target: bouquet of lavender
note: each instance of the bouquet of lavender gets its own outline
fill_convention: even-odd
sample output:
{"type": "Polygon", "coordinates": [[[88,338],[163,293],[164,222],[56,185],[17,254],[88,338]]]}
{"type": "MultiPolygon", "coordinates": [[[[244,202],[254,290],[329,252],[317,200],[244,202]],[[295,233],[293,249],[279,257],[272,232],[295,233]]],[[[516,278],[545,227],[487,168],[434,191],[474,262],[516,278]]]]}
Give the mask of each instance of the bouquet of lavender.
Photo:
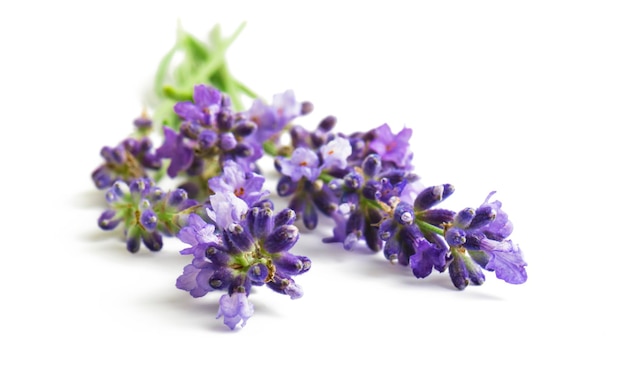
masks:
{"type": "Polygon", "coordinates": [[[143,247],[152,251],[162,250],[164,237],[176,238],[189,246],[179,252],[190,257],[175,285],[195,298],[213,291],[222,291],[217,315],[229,327],[244,326],[254,311],[249,298],[252,286],[265,286],[292,299],[300,298],[304,293],[294,278],[310,269],[312,260],[298,253],[299,228],[315,229],[321,216],[334,222],[332,233],[321,241],[351,250],[361,243],[373,252],[382,251],[387,260],[409,267],[417,278],[425,278],[435,271],[448,273],[454,286],[463,291],[469,284],[480,285],[485,281],[485,270],[508,283],[521,284],[527,280],[526,265],[519,247],[509,239],[514,227],[492,192],[474,206],[458,210],[449,210],[439,205],[456,190],[451,184],[424,185],[414,170],[410,142],[412,130],[406,127],[395,134],[387,123],[351,134],[342,133],[333,115],[322,119],[314,130],[307,130],[295,122],[312,111],[313,103],[298,100],[291,90],[275,95],[270,104],[232,76],[225,61],[225,52],[242,28],[226,39],[222,37],[219,27],[214,27],[208,44],[181,30],[175,46],[165,55],[157,70],[153,95],[157,100],[152,109],[145,109],[134,122],[134,131],[116,146],[101,148],[103,161],[91,174],[95,186],[104,192],[108,207],[97,220],[103,230],[123,230],[127,250],[134,253],[143,247]],[[273,191],[265,188],[268,173],[276,173],[279,178],[273,191]],[[286,198],[288,207],[277,210],[270,195],[286,198]],[[274,164],[265,168],[261,160],[269,156],[274,164]],[[242,97],[250,99],[253,105],[244,109],[242,97]],[[174,64],[176,54],[183,59],[174,64]]]}

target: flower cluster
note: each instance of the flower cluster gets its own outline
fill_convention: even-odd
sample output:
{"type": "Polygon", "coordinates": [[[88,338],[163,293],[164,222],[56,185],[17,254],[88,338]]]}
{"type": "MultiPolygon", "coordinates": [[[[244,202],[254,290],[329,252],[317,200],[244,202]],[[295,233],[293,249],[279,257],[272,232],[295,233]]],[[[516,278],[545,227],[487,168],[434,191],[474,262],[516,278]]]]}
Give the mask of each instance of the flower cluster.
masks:
{"type": "MultiPolygon", "coordinates": [[[[114,147],[104,147],[100,152],[105,161],[91,173],[95,187],[105,192],[108,208],[99,216],[98,225],[105,230],[123,229],[127,250],[136,253],[142,244],[150,251],[160,251],[163,246],[163,237],[176,237],[187,246],[179,252],[191,258],[176,281],[176,287],[196,298],[215,291],[222,292],[217,316],[231,329],[245,325],[255,310],[250,299],[253,287],[265,286],[292,299],[301,298],[303,291],[293,278],[310,270],[311,260],[298,252],[299,225],[310,230],[318,228],[320,216],[334,221],[332,234],[322,239],[325,244],[339,243],[346,250],[355,249],[360,243],[373,252],[381,251],[387,260],[410,268],[416,278],[424,278],[435,272],[448,272],[452,285],[460,290],[485,283],[485,270],[508,283],[519,284],[527,281],[526,265],[519,247],[510,238],[513,227],[500,202],[493,199],[494,191],[478,206],[455,211],[438,207],[455,191],[451,184],[424,186],[414,169],[410,142],[414,130],[405,127],[395,134],[387,123],[349,135],[339,131],[337,119],[331,115],[322,119],[313,131],[296,124],[297,119],[310,113],[314,106],[309,102],[297,102],[292,90],[275,95],[271,104],[254,95],[250,108],[242,109],[240,101],[232,102],[242,92],[253,94],[223,70],[207,71],[201,82],[176,89],[168,85],[164,91],[171,112],[169,116],[152,119],[145,113],[134,121],[135,133],[114,147]],[[278,174],[275,191],[264,188],[269,170],[278,174]],[[287,199],[287,208],[275,209],[273,195],[287,199]],[[262,167],[260,158],[272,156],[273,167],[262,167]],[[164,190],[159,183],[169,177],[171,189],[164,190]],[[160,144],[153,138],[155,134],[162,136],[160,144]]],[[[199,50],[198,41],[188,37],[185,42],[199,50]]]]}
{"type": "Polygon", "coordinates": [[[272,202],[266,198],[268,193],[261,190],[264,180],[260,175],[247,173],[237,164],[230,161],[223,174],[210,180],[211,188],[215,193],[209,197],[206,220],[196,214],[190,215],[185,226],[178,233],[179,240],[191,246],[180,253],[193,256],[192,262],[184,268],[183,273],[176,282],[177,287],[190,292],[193,297],[201,297],[214,290],[224,290],[228,292],[221,297],[218,317],[224,316],[224,322],[232,329],[241,321],[243,326],[254,310],[248,299],[252,286],[267,286],[274,291],[288,295],[293,299],[301,297],[303,292],[291,277],[308,271],[312,262],[306,257],[289,252],[299,239],[299,230],[293,224],[297,216],[289,207],[276,213],[272,202]]]}

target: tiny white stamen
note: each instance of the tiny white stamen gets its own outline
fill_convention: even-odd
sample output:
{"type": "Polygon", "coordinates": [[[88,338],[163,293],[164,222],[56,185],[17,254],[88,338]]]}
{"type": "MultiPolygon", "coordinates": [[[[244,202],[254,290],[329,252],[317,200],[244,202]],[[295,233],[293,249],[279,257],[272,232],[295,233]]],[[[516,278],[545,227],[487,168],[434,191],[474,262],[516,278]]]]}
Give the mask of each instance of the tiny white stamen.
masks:
{"type": "Polygon", "coordinates": [[[413,218],[410,212],[404,212],[401,216],[401,220],[405,223],[409,223],[412,222],[413,218]]]}
{"type": "Polygon", "coordinates": [[[339,210],[343,215],[347,215],[350,213],[351,209],[351,205],[348,203],[343,203],[339,205],[339,210]]]}

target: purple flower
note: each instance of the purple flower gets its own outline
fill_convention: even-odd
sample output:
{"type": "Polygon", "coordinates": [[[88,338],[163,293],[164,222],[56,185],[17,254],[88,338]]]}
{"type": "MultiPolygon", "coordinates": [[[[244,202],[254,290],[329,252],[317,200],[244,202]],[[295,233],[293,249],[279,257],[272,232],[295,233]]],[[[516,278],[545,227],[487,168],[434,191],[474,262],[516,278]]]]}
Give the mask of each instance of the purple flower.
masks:
{"type": "Polygon", "coordinates": [[[499,201],[488,202],[495,193],[493,190],[487,197],[479,209],[487,207],[491,209],[495,213],[495,217],[491,223],[484,229],[482,231],[485,235],[494,240],[501,241],[510,235],[513,230],[513,225],[508,218],[508,215],[501,209],[503,204],[499,201]]]}
{"type": "MultiPolygon", "coordinates": [[[[360,167],[354,168],[341,179],[331,182],[331,186],[339,200],[339,209],[345,214],[347,218],[334,217],[336,224],[332,238],[327,238],[323,242],[343,242],[344,248],[349,250],[353,248],[359,240],[364,239],[369,249],[373,251],[379,251],[382,247],[382,242],[379,231],[379,226],[384,219],[390,216],[385,209],[391,209],[407,184],[411,181],[417,180],[416,175],[409,175],[405,169],[393,169],[382,171],[382,162],[378,154],[369,154],[363,161],[360,167]],[[343,232],[338,229],[342,227],[346,228],[343,232]],[[340,241],[336,241],[340,237],[344,238],[340,241]]],[[[390,245],[387,249],[394,247],[390,245]]]]}
{"type": "Polygon", "coordinates": [[[337,137],[319,148],[323,160],[322,169],[326,169],[334,167],[342,169],[346,168],[347,164],[348,164],[347,159],[352,153],[352,148],[349,141],[346,139],[341,137],[337,137]]]}
{"type": "Polygon", "coordinates": [[[321,171],[317,154],[309,148],[300,147],[295,149],[291,157],[290,158],[280,157],[276,158],[280,167],[280,172],[284,175],[289,176],[294,182],[299,180],[304,177],[313,182],[319,175],[321,171]]]}
{"type": "Polygon", "coordinates": [[[425,188],[424,184],[419,180],[415,180],[413,181],[409,181],[404,187],[400,193],[400,200],[408,203],[413,204],[418,194],[422,192],[425,188]]]}
{"type": "Polygon", "coordinates": [[[229,295],[227,294],[222,295],[219,301],[219,306],[218,313],[216,318],[224,317],[224,324],[228,326],[232,331],[241,321],[241,327],[245,326],[248,319],[253,315],[254,309],[252,303],[250,303],[246,294],[241,292],[237,292],[229,295]]]}
{"type": "Polygon", "coordinates": [[[418,278],[424,278],[431,274],[433,268],[442,273],[446,269],[448,248],[440,239],[439,243],[432,243],[423,237],[413,239],[407,239],[404,243],[409,245],[411,250],[415,252],[414,254],[409,257],[409,264],[415,277],[418,278]]]}
{"type": "Polygon", "coordinates": [[[179,172],[187,170],[191,166],[194,157],[193,148],[186,143],[183,135],[166,126],[163,127],[164,135],[164,140],[163,145],[156,150],[157,156],[160,158],[170,158],[170,163],[167,172],[169,177],[174,178],[178,175],[179,172]]]}
{"type": "Polygon", "coordinates": [[[327,243],[343,243],[346,250],[350,250],[353,248],[355,240],[346,242],[346,230],[347,218],[346,214],[349,212],[345,211],[342,211],[341,206],[338,210],[331,215],[335,223],[332,231],[334,236],[330,237],[326,237],[322,239],[322,242],[327,243]]]}
{"type": "Polygon", "coordinates": [[[230,105],[230,98],[216,89],[205,85],[196,85],[194,89],[193,101],[178,102],[174,108],[176,112],[183,120],[179,126],[179,132],[169,127],[164,127],[164,140],[162,145],[157,151],[157,157],[170,159],[167,175],[173,179],[183,175],[186,180],[180,184],[194,199],[205,200],[211,193],[207,185],[207,180],[221,173],[220,169],[230,161],[235,161],[247,172],[259,171],[256,162],[263,154],[263,149],[256,133],[257,125],[246,117],[246,113],[233,111],[230,105]]]}
{"type": "Polygon", "coordinates": [[[159,169],[161,166],[161,161],[152,150],[152,141],[146,137],[140,139],[128,138],[124,140],[115,147],[110,147],[106,146],[101,149],[100,154],[104,159],[104,163],[94,170],[91,175],[93,181],[98,189],[108,189],[116,180],[122,180],[128,183],[133,180],[147,177],[149,169],[159,169]]]}
{"type": "Polygon", "coordinates": [[[196,298],[203,296],[214,289],[209,284],[209,280],[214,272],[213,265],[208,261],[201,265],[195,262],[200,260],[194,260],[194,264],[190,264],[184,267],[183,274],[178,277],[176,283],[176,287],[190,293],[190,295],[196,298]]]}
{"type": "Polygon", "coordinates": [[[180,253],[184,255],[191,254],[198,258],[203,257],[207,248],[213,244],[218,243],[219,239],[215,232],[215,226],[206,222],[197,214],[192,214],[187,218],[187,222],[186,226],[182,227],[177,236],[182,242],[192,246],[189,248],[183,249],[180,253]]]}
{"type": "Polygon", "coordinates": [[[237,197],[234,193],[228,192],[219,192],[209,197],[211,207],[207,209],[207,214],[216,224],[221,229],[225,229],[233,223],[237,223],[241,221],[248,210],[248,204],[243,200],[237,197]]]}
{"type": "Polygon", "coordinates": [[[405,127],[396,135],[392,134],[390,127],[386,123],[373,130],[374,139],[369,144],[369,149],[379,154],[384,162],[393,162],[397,168],[410,168],[410,162],[412,159],[412,153],[410,150],[410,144],[409,144],[412,133],[411,129],[405,127]]]}
{"type": "Polygon", "coordinates": [[[292,300],[300,298],[304,295],[301,287],[297,284],[295,282],[292,278],[288,277],[283,278],[278,275],[276,275],[273,281],[269,282],[268,285],[273,291],[283,294],[288,295],[292,300]]]}
{"type": "MultiPolygon", "coordinates": [[[[517,244],[514,244],[511,240],[499,241],[483,238],[480,243],[481,251],[485,253],[488,257],[488,261],[483,266],[486,270],[495,272],[497,278],[511,284],[521,284],[527,281],[527,273],[525,267],[528,264],[524,261],[522,253],[517,244]]],[[[478,264],[482,263],[481,259],[478,264]]]]}
{"type": "Polygon", "coordinates": [[[202,125],[211,125],[214,121],[215,116],[220,109],[222,100],[222,95],[217,89],[203,85],[197,85],[194,87],[193,102],[187,101],[177,103],[174,107],[174,111],[183,119],[189,121],[198,123],[202,125]]]}
{"type": "Polygon", "coordinates": [[[414,275],[418,278],[424,278],[431,274],[433,268],[441,272],[446,269],[448,246],[441,239],[432,234],[425,235],[414,222],[415,216],[413,208],[409,203],[401,202],[394,209],[393,217],[382,224],[379,232],[382,239],[386,241],[384,247],[384,254],[386,258],[392,261],[396,260],[403,265],[410,265],[414,275]]]}
{"type": "Polygon", "coordinates": [[[106,199],[109,205],[109,209],[102,213],[98,220],[99,226],[105,230],[112,230],[119,225],[123,225],[127,246],[127,250],[134,253],[138,251],[142,241],[149,250],[158,251],[163,247],[162,235],[170,236],[174,235],[181,229],[178,221],[191,211],[195,211],[196,202],[187,198],[186,191],[178,189],[165,193],[150,180],[145,178],[133,180],[128,184],[122,181],[116,181],[106,193],[106,199]]]}
{"type": "Polygon", "coordinates": [[[302,104],[298,103],[292,90],[289,90],[281,94],[274,95],[272,105],[268,105],[262,99],[256,99],[247,113],[248,117],[258,125],[257,137],[260,142],[264,142],[278,134],[294,119],[302,114],[302,104]]]}
{"type": "Polygon", "coordinates": [[[495,271],[496,277],[512,284],[521,284],[527,280],[526,265],[519,247],[510,240],[504,240],[513,231],[513,226],[505,212],[501,209],[502,205],[499,201],[488,202],[495,192],[491,192],[481,206],[477,209],[467,208],[456,214],[453,223],[446,228],[444,235],[453,252],[453,260],[450,273],[453,281],[459,289],[463,289],[470,281],[476,284],[482,284],[484,277],[480,271],[480,267],[489,271],[495,271]]]}
{"type": "Polygon", "coordinates": [[[245,201],[250,206],[269,197],[270,191],[262,189],[265,179],[263,176],[246,170],[240,165],[233,161],[226,161],[223,165],[223,173],[219,176],[213,178],[209,180],[209,187],[215,192],[227,192],[232,193],[237,197],[245,201]]]}
{"type": "MultiPolygon", "coordinates": [[[[248,209],[244,202],[229,192],[221,192],[215,195],[229,196],[244,204],[247,210],[242,216],[232,217],[231,213],[219,209],[212,214],[218,221],[219,229],[215,235],[211,234],[212,229],[199,217],[189,217],[186,224],[178,235],[182,241],[191,244],[191,248],[182,250],[181,254],[195,254],[192,263],[186,267],[177,281],[177,287],[189,292],[194,297],[204,296],[208,291],[215,290],[227,291],[229,295],[221,297],[218,317],[224,316],[225,323],[232,329],[241,322],[245,325],[245,321],[252,315],[251,308],[247,307],[247,298],[250,294],[252,286],[265,286],[279,293],[289,295],[292,299],[302,297],[302,290],[294,281],[292,277],[307,272],[311,266],[311,261],[306,257],[290,253],[299,238],[299,231],[293,224],[295,217],[293,210],[287,209],[275,214],[268,203],[248,209]],[[236,219],[222,227],[221,223],[228,217],[236,219]]],[[[219,204],[224,204],[231,208],[232,204],[226,200],[210,204],[217,209],[219,204]]]]}

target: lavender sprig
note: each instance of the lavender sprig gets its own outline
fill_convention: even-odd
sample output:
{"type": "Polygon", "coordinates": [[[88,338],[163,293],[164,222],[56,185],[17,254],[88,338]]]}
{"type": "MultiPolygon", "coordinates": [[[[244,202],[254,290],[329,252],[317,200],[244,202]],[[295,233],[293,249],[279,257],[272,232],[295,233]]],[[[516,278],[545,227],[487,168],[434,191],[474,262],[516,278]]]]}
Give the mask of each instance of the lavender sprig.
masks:
{"type": "Polygon", "coordinates": [[[226,64],[225,51],[243,28],[243,23],[232,37],[222,38],[219,26],[213,29],[208,45],[181,30],[176,44],[160,63],[155,80],[153,117],[145,109],[134,122],[135,132],[114,147],[106,146],[101,149],[102,163],[90,174],[97,189],[105,191],[108,207],[99,217],[98,224],[103,230],[123,229],[127,251],[138,252],[142,244],[150,251],[160,251],[163,246],[163,237],[175,237],[187,245],[179,254],[192,258],[176,281],[176,287],[186,291],[193,297],[202,297],[213,291],[223,292],[217,314],[230,329],[245,325],[255,310],[249,299],[253,288],[263,286],[296,300],[304,294],[293,278],[310,270],[311,260],[295,251],[300,234],[296,223],[301,221],[306,229],[316,229],[320,215],[336,222],[331,235],[322,239],[323,243],[341,243],[344,249],[352,250],[362,242],[373,252],[381,251],[385,259],[409,267],[416,278],[426,278],[434,272],[448,273],[453,286],[460,290],[485,283],[485,270],[508,283],[521,284],[527,280],[526,262],[518,245],[511,240],[513,225],[499,201],[492,200],[493,192],[476,208],[469,207],[456,212],[438,206],[456,190],[449,184],[425,187],[414,169],[410,140],[414,131],[406,127],[394,134],[388,124],[350,134],[342,133],[334,116],[326,116],[312,132],[297,124],[296,119],[313,111],[312,102],[298,102],[292,89],[276,95],[269,104],[231,76],[226,64]],[[258,162],[264,156],[273,157],[275,170],[280,174],[274,193],[264,188],[266,170],[258,162]],[[270,196],[288,197],[288,208],[276,211],[270,196]],[[165,174],[172,180],[171,190],[157,186],[165,174]],[[178,52],[184,52],[184,59],[175,67],[173,57],[178,52]],[[159,133],[163,141],[159,147],[153,147],[154,133],[159,133]],[[243,94],[253,100],[246,110],[240,98],[243,94]]]}
{"type": "Polygon", "coordinates": [[[248,174],[241,166],[231,163],[224,174],[210,181],[214,192],[206,208],[207,220],[195,214],[190,215],[187,225],[180,230],[177,237],[191,247],[182,250],[180,254],[193,256],[192,262],[186,266],[176,283],[177,287],[189,292],[193,297],[201,297],[214,290],[227,291],[220,299],[220,306],[217,317],[224,317],[224,323],[233,330],[240,322],[243,327],[253,312],[253,305],[248,301],[253,286],[266,286],[276,292],[288,295],[292,299],[300,298],[303,293],[292,277],[308,271],[312,262],[308,258],[291,252],[299,238],[298,228],[293,225],[297,215],[289,208],[275,213],[272,202],[266,199],[266,192],[261,190],[263,177],[253,174],[245,184],[240,179],[248,174]]]}
{"type": "Polygon", "coordinates": [[[106,199],[110,208],[103,212],[98,220],[98,225],[104,230],[114,230],[120,223],[123,227],[127,250],[134,253],[138,251],[142,242],[150,251],[159,251],[163,246],[162,236],[173,236],[179,231],[185,217],[197,209],[197,202],[188,198],[186,192],[180,189],[165,192],[146,177],[130,181],[129,186],[123,181],[116,181],[106,193],[106,199]]]}

